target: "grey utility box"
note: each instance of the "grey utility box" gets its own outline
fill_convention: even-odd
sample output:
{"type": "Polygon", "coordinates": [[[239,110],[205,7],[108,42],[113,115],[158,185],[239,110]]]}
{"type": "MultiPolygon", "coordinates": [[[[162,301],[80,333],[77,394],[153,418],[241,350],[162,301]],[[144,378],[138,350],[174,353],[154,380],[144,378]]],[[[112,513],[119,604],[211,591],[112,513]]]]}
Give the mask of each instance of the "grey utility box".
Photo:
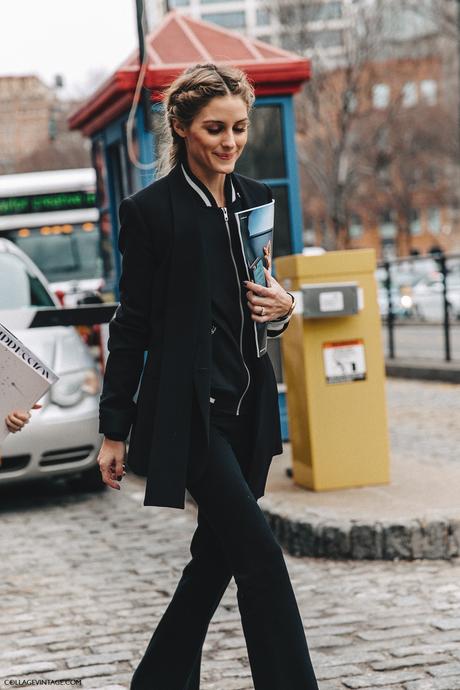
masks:
{"type": "Polygon", "coordinates": [[[302,285],[301,289],[303,301],[303,314],[304,318],[327,318],[353,315],[358,313],[359,309],[359,295],[358,284],[354,282],[332,283],[310,284],[302,285]]]}

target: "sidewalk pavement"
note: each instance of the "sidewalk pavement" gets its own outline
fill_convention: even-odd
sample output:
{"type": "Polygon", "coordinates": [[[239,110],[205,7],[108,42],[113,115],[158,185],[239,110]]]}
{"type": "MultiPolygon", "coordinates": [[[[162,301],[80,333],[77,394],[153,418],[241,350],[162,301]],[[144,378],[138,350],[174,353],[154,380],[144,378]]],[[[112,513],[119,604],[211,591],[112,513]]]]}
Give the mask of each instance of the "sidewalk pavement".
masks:
{"type": "Polygon", "coordinates": [[[362,559],[450,559],[460,556],[460,438],[459,409],[460,391],[454,384],[401,380],[387,380],[387,389],[391,450],[391,484],[320,492],[315,492],[295,485],[285,472],[291,465],[290,445],[286,443],[284,455],[273,458],[266,492],[260,503],[280,543],[291,555],[362,559]]]}

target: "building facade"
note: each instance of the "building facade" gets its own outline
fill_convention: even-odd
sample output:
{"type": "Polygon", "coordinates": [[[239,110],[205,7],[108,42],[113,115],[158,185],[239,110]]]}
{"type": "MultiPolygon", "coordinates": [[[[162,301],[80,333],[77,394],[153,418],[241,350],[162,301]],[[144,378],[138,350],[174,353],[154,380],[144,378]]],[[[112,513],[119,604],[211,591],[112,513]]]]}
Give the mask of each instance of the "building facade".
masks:
{"type": "Polygon", "coordinates": [[[0,76],[0,174],[89,167],[91,162],[89,141],[83,139],[79,133],[69,132],[66,119],[71,109],[75,108],[76,103],[59,99],[54,89],[49,87],[35,75],[0,76]]]}
{"type": "Polygon", "coordinates": [[[48,142],[50,135],[50,122],[55,100],[53,90],[48,87],[37,77],[33,75],[23,76],[5,76],[0,78],[0,173],[14,172],[18,162],[25,156],[30,154],[48,142]]]}

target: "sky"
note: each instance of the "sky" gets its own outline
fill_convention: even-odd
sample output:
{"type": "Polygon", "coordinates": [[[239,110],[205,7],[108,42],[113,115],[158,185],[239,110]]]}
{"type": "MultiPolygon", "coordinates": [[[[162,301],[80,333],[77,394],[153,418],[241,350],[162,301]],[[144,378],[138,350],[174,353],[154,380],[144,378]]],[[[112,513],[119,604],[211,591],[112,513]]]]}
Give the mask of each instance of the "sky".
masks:
{"type": "Polygon", "coordinates": [[[135,0],[0,0],[0,76],[26,74],[36,74],[51,86],[57,73],[64,77],[64,88],[59,93],[64,97],[81,97],[91,92],[104,77],[109,75],[137,46],[135,0]]]}

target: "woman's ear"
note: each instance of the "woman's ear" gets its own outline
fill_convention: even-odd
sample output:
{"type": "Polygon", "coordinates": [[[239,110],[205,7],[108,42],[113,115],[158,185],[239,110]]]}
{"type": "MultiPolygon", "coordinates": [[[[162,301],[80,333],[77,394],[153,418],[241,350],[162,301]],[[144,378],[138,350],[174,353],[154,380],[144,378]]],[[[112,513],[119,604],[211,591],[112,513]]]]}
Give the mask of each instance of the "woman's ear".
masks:
{"type": "Polygon", "coordinates": [[[174,132],[181,137],[184,138],[186,137],[186,130],[180,120],[176,118],[172,118],[172,124],[174,132]]]}

